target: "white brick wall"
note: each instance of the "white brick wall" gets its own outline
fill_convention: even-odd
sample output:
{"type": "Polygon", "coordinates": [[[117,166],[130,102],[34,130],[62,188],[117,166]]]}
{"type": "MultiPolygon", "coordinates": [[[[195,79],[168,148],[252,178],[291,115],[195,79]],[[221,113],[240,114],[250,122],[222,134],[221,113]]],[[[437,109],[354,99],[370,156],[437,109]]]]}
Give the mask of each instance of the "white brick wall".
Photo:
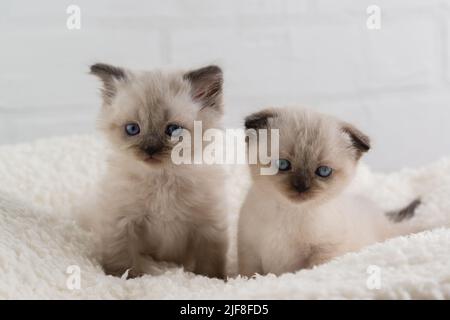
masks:
{"type": "Polygon", "coordinates": [[[14,143],[55,135],[90,132],[94,130],[95,116],[100,102],[97,93],[98,82],[87,74],[89,64],[99,60],[138,69],[149,69],[162,66],[188,67],[217,62],[225,69],[227,108],[226,122],[233,126],[241,125],[243,116],[264,106],[290,104],[306,105],[338,115],[358,124],[373,137],[375,148],[366,160],[378,169],[390,169],[424,164],[450,153],[450,61],[450,1],[446,0],[222,0],[162,0],[158,1],[82,0],[1,0],[0,8],[0,143],[14,143]],[[66,7],[71,4],[80,5],[82,12],[82,30],[70,31],[66,28],[66,7]],[[372,4],[380,5],[382,12],[381,30],[367,30],[366,25],[366,8],[372,4]]]}

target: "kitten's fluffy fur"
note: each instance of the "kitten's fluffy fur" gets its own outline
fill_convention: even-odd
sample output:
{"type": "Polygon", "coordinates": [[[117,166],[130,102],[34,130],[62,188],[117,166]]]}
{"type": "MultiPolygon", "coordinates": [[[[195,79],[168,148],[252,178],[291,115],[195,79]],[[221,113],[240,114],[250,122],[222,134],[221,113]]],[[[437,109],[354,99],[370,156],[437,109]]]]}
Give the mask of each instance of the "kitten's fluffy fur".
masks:
{"type": "MultiPolygon", "coordinates": [[[[353,178],[358,160],[370,147],[369,138],[353,126],[326,115],[321,114],[305,109],[280,108],[261,111],[246,118],[246,129],[279,129],[280,139],[280,159],[289,159],[293,168],[288,171],[280,171],[275,175],[259,175],[260,164],[251,166],[253,184],[241,210],[239,224],[238,238],[239,272],[244,275],[290,272],[320,264],[346,252],[353,251],[367,245],[408,231],[402,229],[401,223],[390,221],[376,205],[363,198],[350,195],[344,191],[353,178]],[[333,168],[333,174],[328,178],[320,178],[315,174],[316,168],[324,165],[333,168]]],[[[411,216],[419,202],[417,201],[404,210],[391,214],[391,218],[411,216]]]]}
{"type": "Polygon", "coordinates": [[[91,73],[99,77],[103,84],[102,92],[104,101],[99,118],[99,126],[113,147],[107,172],[99,186],[94,229],[101,238],[101,253],[103,266],[106,273],[120,276],[128,270],[131,277],[153,272],[154,261],[172,262],[184,266],[186,270],[212,277],[224,278],[227,246],[227,237],[222,185],[223,172],[216,167],[197,165],[173,165],[170,155],[173,144],[165,132],[168,124],[176,124],[191,131],[194,120],[201,120],[204,129],[218,127],[222,112],[222,73],[219,67],[211,66],[188,72],[134,72],[104,64],[96,64],[91,67],[91,73]],[[137,136],[126,135],[125,126],[129,123],[138,123],[141,131],[137,136]]]}

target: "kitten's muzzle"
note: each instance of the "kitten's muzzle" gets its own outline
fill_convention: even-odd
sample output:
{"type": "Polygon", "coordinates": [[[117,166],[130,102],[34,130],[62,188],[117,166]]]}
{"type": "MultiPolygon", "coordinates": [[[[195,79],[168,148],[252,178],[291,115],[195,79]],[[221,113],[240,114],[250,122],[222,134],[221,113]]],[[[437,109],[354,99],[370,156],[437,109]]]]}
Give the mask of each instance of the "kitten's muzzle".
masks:
{"type": "Polygon", "coordinates": [[[152,156],[156,154],[161,151],[162,151],[163,147],[163,145],[151,145],[153,146],[148,146],[143,149],[146,154],[150,156],[152,156]]]}
{"type": "Polygon", "coordinates": [[[311,189],[311,185],[310,181],[304,179],[298,178],[297,179],[293,179],[292,184],[292,185],[296,191],[297,191],[300,193],[304,193],[310,190],[311,189]]]}

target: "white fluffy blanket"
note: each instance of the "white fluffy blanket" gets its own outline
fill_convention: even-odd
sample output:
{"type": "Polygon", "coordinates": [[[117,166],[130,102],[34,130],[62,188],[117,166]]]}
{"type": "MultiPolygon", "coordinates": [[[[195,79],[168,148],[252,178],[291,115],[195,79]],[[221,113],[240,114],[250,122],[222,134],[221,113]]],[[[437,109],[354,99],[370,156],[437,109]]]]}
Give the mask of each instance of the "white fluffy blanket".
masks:
{"type": "MultiPolygon", "coordinates": [[[[94,253],[92,236],[81,229],[75,222],[71,213],[71,208],[87,199],[104,167],[104,146],[97,136],[74,136],[38,141],[34,143],[0,147],[0,298],[54,298],[161,299],[266,299],[371,298],[403,299],[428,298],[450,299],[450,229],[441,228],[406,237],[397,238],[368,247],[359,252],[348,254],[316,268],[282,276],[259,276],[252,279],[234,278],[225,282],[187,273],[180,269],[169,269],[164,275],[127,280],[104,275],[94,253]],[[76,265],[80,271],[80,288],[76,287],[76,270],[68,267],[76,265]]],[[[420,169],[406,169],[390,174],[376,174],[364,166],[360,167],[355,185],[388,209],[400,207],[418,195],[422,195],[423,205],[419,207],[415,218],[409,222],[430,227],[448,225],[450,220],[450,158],[446,158],[420,169]]],[[[229,193],[233,203],[230,214],[234,218],[245,192],[244,184],[235,176],[229,193]]],[[[235,263],[234,250],[230,251],[231,262],[235,263]]]]}

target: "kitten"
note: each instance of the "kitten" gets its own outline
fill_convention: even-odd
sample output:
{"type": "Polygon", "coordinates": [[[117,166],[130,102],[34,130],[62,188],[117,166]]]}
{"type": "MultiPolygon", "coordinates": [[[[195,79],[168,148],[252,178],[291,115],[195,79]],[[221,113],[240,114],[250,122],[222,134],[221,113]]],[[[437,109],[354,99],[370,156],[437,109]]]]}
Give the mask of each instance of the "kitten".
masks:
{"type": "Polygon", "coordinates": [[[227,231],[222,184],[224,173],[218,167],[202,165],[175,165],[171,160],[171,151],[175,144],[171,139],[183,130],[192,130],[195,121],[201,121],[204,129],[219,127],[222,114],[222,70],[215,65],[188,72],[173,71],[134,72],[105,64],[96,64],[91,67],[91,73],[99,77],[103,84],[102,92],[103,104],[99,118],[99,126],[109,141],[112,149],[106,174],[100,183],[93,228],[100,235],[102,263],[106,273],[121,276],[127,271],[129,278],[155,272],[154,263],[169,262],[184,266],[186,270],[211,277],[224,278],[227,247],[227,231]]]}
{"type": "Polygon", "coordinates": [[[261,164],[250,165],[253,180],[253,184],[241,209],[238,229],[238,257],[240,274],[250,276],[256,273],[262,274],[273,273],[277,275],[315,266],[344,253],[357,250],[364,246],[398,235],[408,233],[400,224],[395,223],[412,216],[420,202],[416,200],[403,210],[392,212],[387,216],[374,204],[366,199],[352,195],[344,191],[354,176],[357,164],[362,155],[370,149],[370,142],[367,136],[353,126],[332,117],[305,109],[281,108],[273,108],[247,116],[245,123],[246,129],[279,129],[279,148],[278,173],[274,175],[260,175],[261,164]]]}

